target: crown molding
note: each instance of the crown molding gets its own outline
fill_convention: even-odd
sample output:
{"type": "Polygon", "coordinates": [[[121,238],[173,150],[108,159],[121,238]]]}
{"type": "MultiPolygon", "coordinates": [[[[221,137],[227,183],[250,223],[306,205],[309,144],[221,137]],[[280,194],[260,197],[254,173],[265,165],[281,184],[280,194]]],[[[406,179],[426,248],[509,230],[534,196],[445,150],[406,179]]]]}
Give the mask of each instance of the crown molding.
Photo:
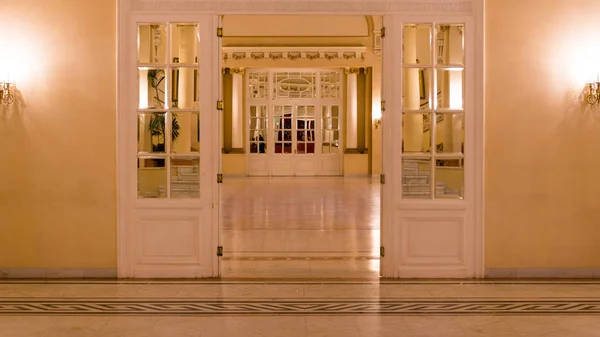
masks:
{"type": "Polygon", "coordinates": [[[183,12],[187,13],[196,12],[224,14],[247,13],[261,14],[278,13],[313,13],[317,14],[330,13],[381,14],[399,12],[409,14],[413,13],[422,15],[433,14],[473,15],[473,0],[432,0],[428,1],[408,0],[368,1],[358,1],[354,0],[346,1],[335,0],[323,1],[273,0],[266,1],[238,0],[211,1],[197,0],[122,0],[130,2],[130,9],[135,12],[183,12]]]}
{"type": "Polygon", "coordinates": [[[277,60],[281,59],[296,60],[307,59],[311,60],[320,59],[332,60],[336,59],[349,60],[359,59],[364,62],[364,55],[367,48],[362,46],[350,47],[343,47],[334,46],[330,47],[223,47],[223,61],[232,60],[241,60],[245,59],[260,60],[266,59],[277,60]]]}

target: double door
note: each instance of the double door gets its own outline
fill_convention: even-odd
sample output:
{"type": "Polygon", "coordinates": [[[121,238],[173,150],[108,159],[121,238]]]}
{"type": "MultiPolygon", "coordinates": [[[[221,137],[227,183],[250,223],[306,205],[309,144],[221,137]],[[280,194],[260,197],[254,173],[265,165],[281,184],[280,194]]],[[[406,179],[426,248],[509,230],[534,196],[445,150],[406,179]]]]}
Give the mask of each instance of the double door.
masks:
{"type": "Polygon", "coordinates": [[[317,123],[316,106],[313,104],[302,105],[298,104],[278,104],[272,106],[273,116],[273,139],[272,146],[271,171],[272,175],[316,175],[318,170],[317,163],[317,123]]]}
{"type": "Polygon", "coordinates": [[[248,122],[248,155],[247,174],[251,176],[334,176],[342,174],[341,125],[341,70],[328,70],[307,71],[273,70],[252,70],[248,72],[249,99],[247,108],[248,122]]]}

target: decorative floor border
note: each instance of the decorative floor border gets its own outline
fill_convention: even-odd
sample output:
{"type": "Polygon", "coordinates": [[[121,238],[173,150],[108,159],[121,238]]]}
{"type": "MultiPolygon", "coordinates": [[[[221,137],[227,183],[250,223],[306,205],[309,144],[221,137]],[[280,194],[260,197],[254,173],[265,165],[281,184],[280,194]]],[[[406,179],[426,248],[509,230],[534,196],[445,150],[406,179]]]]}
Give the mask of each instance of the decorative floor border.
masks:
{"type": "Polygon", "coordinates": [[[574,300],[565,299],[555,300],[483,300],[473,299],[455,300],[443,299],[421,300],[253,300],[212,300],[140,299],[116,300],[84,299],[53,299],[37,300],[27,299],[0,300],[0,316],[13,315],[67,315],[71,316],[90,315],[121,315],[135,316],[150,315],[183,316],[206,315],[247,316],[270,315],[298,315],[302,316],[315,315],[442,315],[535,315],[548,314],[563,315],[600,314],[600,299],[574,300]]]}

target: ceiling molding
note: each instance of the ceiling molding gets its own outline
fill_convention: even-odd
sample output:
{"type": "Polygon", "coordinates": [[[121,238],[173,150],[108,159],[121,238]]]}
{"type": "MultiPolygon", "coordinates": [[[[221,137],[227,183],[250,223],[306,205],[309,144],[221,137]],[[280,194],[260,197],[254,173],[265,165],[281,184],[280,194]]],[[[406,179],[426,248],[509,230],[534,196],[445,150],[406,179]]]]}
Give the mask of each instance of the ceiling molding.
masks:
{"type": "Polygon", "coordinates": [[[426,14],[434,14],[473,15],[473,0],[434,0],[426,1],[410,0],[376,1],[357,1],[353,0],[347,1],[301,1],[287,0],[253,1],[249,0],[245,1],[228,0],[218,1],[190,0],[123,0],[130,1],[132,10],[138,12],[155,12],[160,11],[179,12],[199,12],[223,14],[243,14],[253,13],[257,14],[280,13],[313,13],[317,14],[332,13],[379,14],[394,12],[426,14]]]}
{"type": "Polygon", "coordinates": [[[276,60],[285,59],[293,61],[298,60],[314,60],[318,59],[333,60],[337,59],[346,60],[354,60],[358,59],[364,62],[365,53],[367,48],[362,46],[350,47],[342,47],[335,46],[331,47],[222,47],[224,64],[229,60],[242,60],[246,59],[257,60],[266,60],[264,59],[276,60]]]}

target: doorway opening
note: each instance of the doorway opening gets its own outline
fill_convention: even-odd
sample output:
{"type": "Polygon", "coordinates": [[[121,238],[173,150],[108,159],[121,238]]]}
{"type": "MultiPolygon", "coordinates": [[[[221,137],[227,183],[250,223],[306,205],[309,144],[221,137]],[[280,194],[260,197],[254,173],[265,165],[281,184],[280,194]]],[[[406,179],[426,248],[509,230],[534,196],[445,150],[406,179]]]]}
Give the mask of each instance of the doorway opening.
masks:
{"type": "Polygon", "coordinates": [[[319,278],[374,279],[380,276],[380,209],[381,135],[378,122],[381,115],[381,17],[365,16],[227,15],[222,18],[223,92],[224,108],[222,123],[223,131],[221,163],[224,179],[220,189],[221,206],[220,239],[224,252],[221,262],[221,276],[227,278],[319,278]]]}

